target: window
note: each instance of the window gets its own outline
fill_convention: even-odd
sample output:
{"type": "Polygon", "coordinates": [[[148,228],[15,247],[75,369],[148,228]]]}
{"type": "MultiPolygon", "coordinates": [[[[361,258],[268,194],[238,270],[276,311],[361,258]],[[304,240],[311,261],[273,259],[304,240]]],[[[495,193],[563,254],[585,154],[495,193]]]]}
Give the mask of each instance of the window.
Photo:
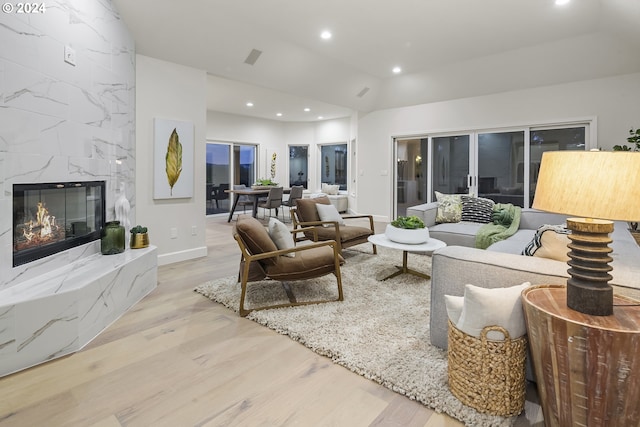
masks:
{"type": "Polygon", "coordinates": [[[289,186],[298,186],[302,185],[306,190],[308,187],[308,146],[297,146],[293,145],[289,147],[289,186]]]}
{"type": "Polygon", "coordinates": [[[320,168],[321,176],[320,183],[335,184],[340,185],[340,190],[347,190],[347,144],[337,144],[333,145],[320,145],[320,168]]]}

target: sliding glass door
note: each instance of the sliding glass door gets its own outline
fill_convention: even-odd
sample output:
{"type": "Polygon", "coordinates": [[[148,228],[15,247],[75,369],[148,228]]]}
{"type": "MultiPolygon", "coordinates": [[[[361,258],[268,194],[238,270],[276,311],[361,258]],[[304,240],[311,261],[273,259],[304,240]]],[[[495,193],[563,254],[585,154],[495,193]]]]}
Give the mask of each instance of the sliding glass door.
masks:
{"type": "Polygon", "coordinates": [[[450,136],[432,137],[432,174],[433,192],[431,200],[436,200],[435,195],[435,191],[445,194],[466,194],[469,192],[470,142],[470,135],[454,135],[450,136]]]}
{"type": "Polygon", "coordinates": [[[226,191],[231,189],[233,185],[243,184],[248,187],[255,182],[256,172],[256,146],[245,144],[221,143],[208,142],[206,148],[206,215],[228,213],[231,207],[231,197],[226,191]]]}
{"type": "Polygon", "coordinates": [[[230,152],[231,146],[227,144],[212,144],[208,143],[206,149],[206,215],[228,212],[229,208],[228,194],[223,191],[229,189],[230,177],[230,152]]]}
{"type": "Polygon", "coordinates": [[[530,166],[527,174],[529,178],[530,207],[532,204],[535,191],[542,154],[546,151],[577,150],[585,150],[588,146],[588,127],[582,126],[577,127],[555,128],[549,128],[530,130],[529,161],[526,163],[530,166]]]}
{"type": "Polygon", "coordinates": [[[395,183],[395,216],[404,215],[407,207],[436,200],[435,191],[446,194],[469,194],[490,199],[497,203],[509,203],[522,207],[531,207],[535,192],[542,154],[546,151],[571,150],[584,150],[590,148],[590,123],[574,123],[567,125],[524,127],[494,131],[478,131],[441,135],[427,135],[410,138],[396,138],[394,147],[396,160],[395,183]]]}
{"type": "Polygon", "coordinates": [[[406,208],[435,200],[435,190],[445,194],[456,193],[468,193],[468,183],[470,159],[470,135],[453,135],[430,137],[426,136],[395,139],[396,178],[395,195],[395,217],[406,215],[406,208]]]}
{"type": "Polygon", "coordinates": [[[242,184],[249,187],[256,182],[256,146],[252,145],[248,145],[234,144],[233,149],[234,157],[233,166],[234,164],[233,173],[234,177],[233,182],[234,185],[238,185],[242,184]]]}
{"type": "Polygon", "coordinates": [[[525,190],[523,177],[524,155],[524,130],[483,133],[477,133],[477,164],[473,182],[477,196],[490,199],[497,203],[509,203],[523,207],[525,190]]]}
{"type": "Polygon", "coordinates": [[[475,193],[480,197],[488,198],[497,203],[509,203],[523,207],[532,207],[542,155],[546,151],[585,150],[587,146],[588,125],[566,127],[527,128],[519,130],[501,132],[477,133],[477,161],[474,185],[475,193]]]}

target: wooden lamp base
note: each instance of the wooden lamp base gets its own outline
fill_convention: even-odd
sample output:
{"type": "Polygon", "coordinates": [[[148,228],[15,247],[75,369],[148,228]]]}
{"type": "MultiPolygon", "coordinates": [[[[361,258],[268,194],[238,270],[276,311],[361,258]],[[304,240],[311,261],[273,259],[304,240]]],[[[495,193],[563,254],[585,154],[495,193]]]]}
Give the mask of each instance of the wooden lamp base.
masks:
{"type": "Polygon", "coordinates": [[[571,241],[568,246],[570,250],[568,263],[570,267],[568,271],[571,277],[567,280],[567,307],[582,313],[599,316],[613,315],[613,288],[607,283],[613,278],[609,273],[613,268],[608,264],[613,260],[609,255],[613,250],[607,245],[612,242],[609,235],[614,229],[613,222],[604,220],[577,218],[567,218],[567,227],[573,232],[568,236],[571,241]]]}

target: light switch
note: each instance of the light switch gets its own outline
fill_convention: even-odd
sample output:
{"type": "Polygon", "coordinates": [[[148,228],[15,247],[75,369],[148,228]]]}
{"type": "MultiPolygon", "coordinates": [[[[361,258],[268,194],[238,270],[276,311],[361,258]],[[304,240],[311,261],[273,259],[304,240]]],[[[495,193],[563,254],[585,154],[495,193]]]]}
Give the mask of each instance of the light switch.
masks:
{"type": "Polygon", "coordinates": [[[69,46],[65,46],[64,51],[64,61],[73,66],[76,66],[76,53],[74,49],[69,46]]]}

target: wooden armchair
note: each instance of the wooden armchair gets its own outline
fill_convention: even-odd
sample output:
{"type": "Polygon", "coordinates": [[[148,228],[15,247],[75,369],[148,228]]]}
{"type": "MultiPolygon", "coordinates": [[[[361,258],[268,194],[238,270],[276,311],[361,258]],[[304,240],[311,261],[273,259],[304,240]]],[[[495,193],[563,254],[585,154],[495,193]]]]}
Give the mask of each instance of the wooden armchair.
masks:
{"type": "MultiPolygon", "coordinates": [[[[343,225],[338,221],[322,221],[317,210],[316,204],[322,204],[327,205],[331,204],[327,197],[317,197],[319,198],[300,199],[296,201],[296,207],[291,209],[291,215],[294,231],[303,231],[299,228],[307,228],[303,233],[306,239],[317,241],[335,240],[338,244],[340,253],[343,253],[341,249],[364,243],[368,243],[368,237],[375,234],[373,218],[371,215],[342,215],[343,225]],[[369,220],[369,227],[345,224],[348,220],[359,219],[365,218],[369,220]]],[[[377,254],[376,244],[372,244],[374,254],[377,254]]],[[[298,237],[296,241],[305,240],[298,237]]]]}
{"type": "MultiPolygon", "coordinates": [[[[321,303],[333,301],[343,301],[343,296],[340,267],[345,262],[339,253],[339,245],[334,241],[328,241],[279,250],[264,226],[257,220],[249,216],[241,216],[233,228],[233,235],[239,246],[242,253],[238,280],[241,285],[241,294],[239,312],[242,318],[254,310],[321,303]],[[333,300],[297,301],[286,282],[316,278],[328,274],[334,274],[337,281],[338,297],[333,300]],[[281,303],[248,309],[244,308],[248,283],[266,279],[281,282],[289,298],[289,303],[281,303]],[[293,257],[285,255],[294,253],[293,257]]],[[[298,230],[303,232],[308,230],[298,230]]]]}

